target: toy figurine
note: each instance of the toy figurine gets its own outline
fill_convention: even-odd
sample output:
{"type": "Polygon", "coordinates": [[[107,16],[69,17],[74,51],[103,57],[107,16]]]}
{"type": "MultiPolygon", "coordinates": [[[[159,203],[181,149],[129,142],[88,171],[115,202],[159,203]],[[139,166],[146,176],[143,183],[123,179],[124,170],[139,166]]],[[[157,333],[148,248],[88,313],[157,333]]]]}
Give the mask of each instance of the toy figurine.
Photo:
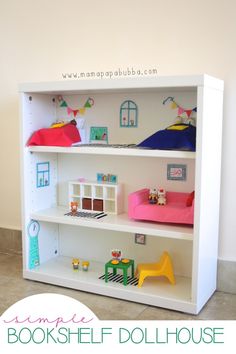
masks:
{"type": "Polygon", "coordinates": [[[75,119],[71,120],[70,122],[62,120],[59,120],[53,123],[52,124],[50,128],[60,128],[68,124],[78,125],[77,124],[77,123],[75,119]]]}
{"type": "Polygon", "coordinates": [[[78,203],[76,202],[72,202],[70,203],[71,209],[72,214],[76,214],[76,213],[78,209],[78,203]]]}
{"type": "Polygon", "coordinates": [[[164,189],[163,188],[159,188],[157,193],[158,197],[157,204],[160,205],[166,205],[166,193],[164,189]]]}
{"type": "Polygon", "coordinates": [[[89,261],[83,261],[82,263],[82,267],[83,271],[88,271],[88,268],[90,264],[89,261]]]}
{"type": "Polygon", "coordinates": [[[183,118],[181,116],[177,116],[175,119],[174,124],[179,124],[183,123],[183,118]]]}
{"type": "Polygon", "coordinates": [[[72,262],[73,268],[74,270],[78,270],[79,268],[79,264],[80,262],[78,258],[73,258],[72,262]]]}
{"type": "Polygon", "coordinates": [[[113,249],[111,252],[112,258],[114,260],[119,260],[119,261],[121,260],[121,256],[122,254],[121,250],[117,249],[113,249]]]}
{"type": "Polygon", "coordinates": [[[66,122],[62,120],[59,120],[53,123],[52,124],[50,128],[59,128],[65,126],[67,123],[66,122]]]}
{"type": "Polygon", "coordinates": [[[157,204],[158,197],[157,190],[155,189],[150,189],[149,194],[148,201],[149,199],[149,204],[157,204]]]}

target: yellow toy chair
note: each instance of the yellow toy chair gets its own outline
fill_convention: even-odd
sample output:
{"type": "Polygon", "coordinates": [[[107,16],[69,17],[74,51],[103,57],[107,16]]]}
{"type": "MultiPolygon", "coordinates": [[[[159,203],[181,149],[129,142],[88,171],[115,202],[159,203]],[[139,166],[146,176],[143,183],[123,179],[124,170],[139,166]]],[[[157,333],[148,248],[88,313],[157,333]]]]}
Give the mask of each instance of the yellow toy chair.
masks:
{"type": "Polygon", "coordinates": [[[138,287],[141,287],[146,277],[151,276],[163,276],[167,277],[171,284],[175,285],[175,278],[174,276],[172,262],[168,252],[164,251],[158,263],[150,263],[138,264],[135,275],[138,276],[139,274],[139,278],[138,287]]]}

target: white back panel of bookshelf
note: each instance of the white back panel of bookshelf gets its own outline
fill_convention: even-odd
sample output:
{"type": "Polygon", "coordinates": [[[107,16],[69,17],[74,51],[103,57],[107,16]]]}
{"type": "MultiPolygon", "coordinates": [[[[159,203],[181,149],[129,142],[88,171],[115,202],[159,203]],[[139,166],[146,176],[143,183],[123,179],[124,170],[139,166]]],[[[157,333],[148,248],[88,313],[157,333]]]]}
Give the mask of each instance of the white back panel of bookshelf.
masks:
{"type": "MultiPolygon", "coordinates": [[[[163,105],[163,101],[169,96],[173,96],[179,105],[187,109],[193,109],[197,104],[197,91],[187,91],[147,92],[136,93],[131,91],[129,94],[125,93],[114,93],[90,94],[94,100],[94,104],[91,108],[87,108],[85,114],[77,117],[85,118],[85,129],[87,142],[89,142],[89,135],[90,127],[99,126],[108,128],[108,141],[113,144],[118,143],[139,143],[150,135],[159,130],[165,128],[169,125],[174,123],[174,119],[178,114],[176,109],[171,109],[169,104],[163,105]],[[120,127],[120,105],[127,100],[132,100],[138,105],[138,126],[131,128],[120,127]]],[[[89,96],[87,95],[67,95],[63,97],[69,106],[75,109],[83,106],[89,96]]],[[[73,114],[69,118],[65,107],[60,107],[57,103],[56,108],[56,114],[58,119],[73,119],[73,114]]]]}
{"type": "Polygon", "coordinates": [[[134,234],[130,233],[120,232],[108,230],[96,230],[96,234],[92,228],[76,227],[65,225],[60,225],[60,235],[59,239],[60,247],[60,255],[80,258],[84,260],[92,260],[106,263],[111,257],[111,249],[121,249],[124,257],[128,258],[135,259],[135,264],[140,263],[145,263],[156,262],[159,258],[164,250],[167,250],[173,258],[175,274],[190,277],[192,270],[192,242],[181,240],[177,240],[158,237],[146,237],[146,245],[135,244],[134,239],[134,234]]]}
{"type": "Polygon", "coordinates": [[[117,156],[115,159],[111,156],[101,156],[98,160],[97,156],[76,155],[60,154],[58,157],[58,205],[68,205],[68,179],[75,180],[82,177],[89,180],[96,179],[96,175],[98,172],[103,173],[110,173],[118,176],[118,183],[124,184],[123,193],[125,210],[127,210],[127,200],[128,194],[137,190],[144,188],[153,188],[162,187],[169,191],[186,192],[191,192],[194,188],[194,184],[195,160],[187,160],[181,161],[187,167],[187,177],[186,181],[175,181],[167,179],[167,163],[179,164],[180,161],[175,159],[163,159],[132,157],[125,157],[117,156]]]}

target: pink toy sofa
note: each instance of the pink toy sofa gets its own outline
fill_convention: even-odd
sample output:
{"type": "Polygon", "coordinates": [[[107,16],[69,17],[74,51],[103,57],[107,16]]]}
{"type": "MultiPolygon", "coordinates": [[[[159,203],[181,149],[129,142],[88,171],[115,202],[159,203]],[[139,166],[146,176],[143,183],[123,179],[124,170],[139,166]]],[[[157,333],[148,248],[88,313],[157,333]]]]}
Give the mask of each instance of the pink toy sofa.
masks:
{"type": "Polygon", "coordinates": [[[143,189],[129,194],[128,199],[128,215],[130,219],[144,220],[167,223],[189,224],[193,224],[194,208],[194,204],[193,193],[166,192],[167,205],[162,206],[155,204],[149,204],[148,198],[149,194],[149,189],[143,189]],[[192,193],[192,201],[190,197],[192,193]]]}

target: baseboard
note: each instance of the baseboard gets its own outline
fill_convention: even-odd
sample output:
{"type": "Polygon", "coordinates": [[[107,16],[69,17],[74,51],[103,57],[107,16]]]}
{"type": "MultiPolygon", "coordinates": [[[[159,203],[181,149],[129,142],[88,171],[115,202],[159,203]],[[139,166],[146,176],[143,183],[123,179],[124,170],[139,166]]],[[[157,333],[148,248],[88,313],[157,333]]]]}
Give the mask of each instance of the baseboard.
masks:
{"type": "Polygon", "coordinates": [[[229,293],[236,294],[236,261],[229,261],[218,259],[218,267],[217,286],[217,290],[220,291],[229,293]]]}
{"type": "MultiPolygon", "coordinates": [[[[218,262],[217,290],[220,291],[229,293],[236,294],[236,262],[232,261],[228,261],[219,259],[218,262]]],[[[14,230],[10,229],[0,228],[0,253],[11,254],[22,254],[22,245],[21,230],[14,230]]]]}

